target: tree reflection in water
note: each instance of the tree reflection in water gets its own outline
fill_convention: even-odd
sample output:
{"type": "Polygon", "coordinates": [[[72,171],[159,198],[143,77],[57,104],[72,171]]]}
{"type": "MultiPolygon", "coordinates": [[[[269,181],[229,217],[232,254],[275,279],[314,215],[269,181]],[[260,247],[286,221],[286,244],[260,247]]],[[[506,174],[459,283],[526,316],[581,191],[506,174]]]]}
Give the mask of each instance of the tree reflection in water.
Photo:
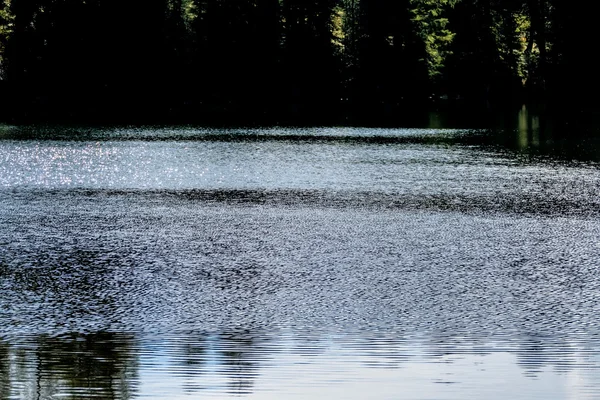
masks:
{"type": "MultiPolygon", "coordinates": [[[[580,390],[569,382],[571,375],[581,376],[598,367],[598,342],[581,337],[557,338],[527,335],[490,341],[481,338],[440,333],[413,337],[388,333],[373,334],[290,331],[270,331],[233,329],[221,332],[156,335],[101,333],[55,336],[41,335],[0,341],[0,399],[127,399],[151,397],[203,396],[216,397],[260,396],[276,390],[282,394],[315,395],[352,387],[358,390],[354,395],[367,394],[371,390],[374,373],[386,382],[374,396],[396,388],[411,392],[432,382],[456,384],[451,389],[466,396],[475,388],[486,389],[486,380],[493,379],[498,371],[519,377],[515,390],[539,390],[533,382],[554,380],[558,388],[580,390]],[[491,375],[480,371],[490,370],[491,375]]],[[[427,390],[434,391],[446,389],[436,386],[427,390]]]]}
{"type": "Polygon", "coordinates": [[[73,399],[99,398],[104,399],[130,399],[136,396],[139,368],[134,337],[109,333],[97,333],[88,335],[72,335],[60,337],[38,336],[12,346],[0,343],[0,398],[34,399],[49,399],[59,397],[73,399]]]}
{"type": "Polygon", "coordinates": [[[0,399],[8,399],[10,392],[10,374],[9,351],[10,349],[8,345],[0,341],[0,399]]]}

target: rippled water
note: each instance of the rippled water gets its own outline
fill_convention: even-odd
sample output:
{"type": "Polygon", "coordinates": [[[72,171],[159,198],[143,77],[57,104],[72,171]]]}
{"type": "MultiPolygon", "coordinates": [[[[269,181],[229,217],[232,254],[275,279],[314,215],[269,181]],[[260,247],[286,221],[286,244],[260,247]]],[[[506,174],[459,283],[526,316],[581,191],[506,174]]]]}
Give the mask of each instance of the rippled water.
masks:
{"type": "Polygon", "coordinates": [[[109,128],[105,129],[0,127],[0,399],[107,398],[226,398],[519,399],[591,399],[600,396],[600,197],[600,148],[594,140],[549,138],[532,129],[498,133],[481,130],[326,128],[284,129],[109,128]]]}

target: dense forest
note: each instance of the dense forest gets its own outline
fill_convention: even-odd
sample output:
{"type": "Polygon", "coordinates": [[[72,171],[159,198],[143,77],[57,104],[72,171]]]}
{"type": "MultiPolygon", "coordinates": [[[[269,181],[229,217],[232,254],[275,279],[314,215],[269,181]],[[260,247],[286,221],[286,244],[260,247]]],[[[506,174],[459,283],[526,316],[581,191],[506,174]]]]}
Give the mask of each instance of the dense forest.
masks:
{"type": "Polygon", "coordinates": [[[98,121],[163,119],[178,120],[232,120],[275,123],[303,120],[328,123],[350,116],[357,121],[388,117],[434,106],[502,107],[526,102],[565,107],[577,112],[596,109],[589,99],[594,97],[600,83],[593,59],[594,15],[580,4],[559,0],[81,0],[0,0],[0,119],[15,121],[70,119],[98,121]]]}

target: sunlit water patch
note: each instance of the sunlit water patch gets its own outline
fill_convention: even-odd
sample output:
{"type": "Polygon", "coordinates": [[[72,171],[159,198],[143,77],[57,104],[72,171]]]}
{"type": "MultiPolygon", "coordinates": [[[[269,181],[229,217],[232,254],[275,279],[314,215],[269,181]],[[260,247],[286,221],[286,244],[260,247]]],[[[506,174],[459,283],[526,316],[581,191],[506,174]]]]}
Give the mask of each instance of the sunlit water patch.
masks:
{"type": "Polygon", "coordinates": [[[0,149],[0,398],[215,398],[247,396],[258,398],[393,398],[423,399],[506,398],[582,399],[600,396],[599,374],[600,296],[600,170],[594,160],[527,154],[485,143],[486,132],[469,131],[336,129],[204,130],[176,128],[169,130],[90,130],[65,137],[65,131],[3,130],[0,149]]]}

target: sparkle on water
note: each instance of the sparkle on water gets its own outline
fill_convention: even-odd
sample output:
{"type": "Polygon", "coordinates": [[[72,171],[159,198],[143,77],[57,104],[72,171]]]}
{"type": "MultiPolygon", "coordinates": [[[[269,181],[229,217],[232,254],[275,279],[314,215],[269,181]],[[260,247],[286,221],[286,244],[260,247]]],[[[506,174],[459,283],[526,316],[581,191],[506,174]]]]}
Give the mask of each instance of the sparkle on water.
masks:
{"type": "Polygon", "coordinates": [[[600,397],[600,188],[599,149],[593,141],[575,142],[541,135],[538,129],[517,129],[513,136],[480,130],[328,128],[210,129],[180,128],[31,128],[0,127],[0,399],[258,398],[387,399],[589,399],[600,397]]]}

